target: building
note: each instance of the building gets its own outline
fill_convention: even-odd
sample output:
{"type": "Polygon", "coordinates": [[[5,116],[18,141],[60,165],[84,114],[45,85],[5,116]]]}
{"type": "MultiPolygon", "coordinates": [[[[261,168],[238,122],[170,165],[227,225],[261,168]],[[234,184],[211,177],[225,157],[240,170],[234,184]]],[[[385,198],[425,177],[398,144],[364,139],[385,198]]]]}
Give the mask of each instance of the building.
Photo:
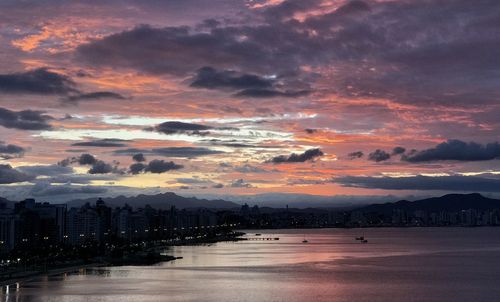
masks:
{"type": "Polygon", "coordinates": [[[14,213],[17,217],[16,222],[16,244],[20,243],[28,245],[60,242],[62,240],[65,233],[66,219],[66,205],[62,204],[36,203],[34,199],[26,199],[26,200],[16,203],[14,209],[14,213]]]}
{"type": "Polygon", "coordinates": [[[0,252],[5,252],[10,250],[14,248],[16,243],[15,238],[16,215],[14,213],[13,209],[8,208],[6,203],[0,201],[0,252]]]}

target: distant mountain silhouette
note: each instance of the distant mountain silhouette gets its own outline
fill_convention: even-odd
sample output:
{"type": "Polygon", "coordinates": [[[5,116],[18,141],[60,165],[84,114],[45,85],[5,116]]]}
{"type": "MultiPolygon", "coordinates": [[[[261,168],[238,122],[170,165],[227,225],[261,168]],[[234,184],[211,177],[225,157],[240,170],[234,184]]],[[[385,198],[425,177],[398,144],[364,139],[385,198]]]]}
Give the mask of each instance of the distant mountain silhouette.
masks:
{"type": "Polygon", "coordinates": [[[428,212],[438,212],[442,211],[455,212],[470,209],[483,210],[496,209],[500,208],[500,200],[485,197],[478,193],[474,193],[470,194],[448,194],[443,196],[424,199],[413,201],[403,200],[392,203],[375,204],[357,209],[360,211],[367,212],[389,213],[394,210],[415,211],[420,210],[428,212]]]}
{"type": "MultiPolygon", "coordinates": [[[[219,209],[238,208],[241,206],[237,204],[229,201],[217,199],[219,200],[211,200],[183,197],[170,192],[153,195],[146,195],[142,194],[132,197],[121,196],[106,198],[102,198],[108,206],[114,207],[123,206],[127,204],[135,208],[149,205],[158,209],[169,209],[172,205],[179,209],[190,208],[215,208],[219,209]]],[[[87,199],[78,199],[67,202],[69,208],[82,206],[86,203],[94,204],[97,199],[95,198],[89,198],[87,199]]]]}
{"type": "MultiPolygon", "coordinates": [[[[394,210],[401,210],[410,211],[422,210],[428,212],[437,212],[444,211],[453,212],[470,209],[482,210],[495,209],[500,209],[500,199],[494,199],[485,197],[478,193],[470,194],[448,194],[443,196],[423,199],[413,201],[403,200],[392,202],[373,204],[367,206],[355,207],[357,211],[367,212],[390,213],[394,210]]],[[[131,197],[122,196],[112,197],[104,197],[103,199],[108,206],[115,207],[121,206],[128,204],[134,208],[143,207],[148,204],[154,208],[165,209],[169,209],[172,205],[179,209],[192,208],[235,209],[240,209],[242,200],[237,203],[221,199],[200,199],[193,197],[183,197],[171,192],[153,195],[146,195],[142,194],[131,197]]],[[[294,208],[294,203],[290,200],[285,200],[281,203],[265,202],[258,203],[248,200],[250,205],[257,203],[263,212],[273,212],[287,204],[291,204],[290,209],[294,208]]],[[[97,198],[88,198],[86,199],[78,199],[67,202],[68,208],[75,207],[80,207],[86,203],[95,204],[97,198]]],[[[311,211],[325,209],[324,205],[313,202],[310,206],[306,208],[300,206],[295,209],[300,208],[311,211]]],[[[0,197],[0,204],[3,203],[12,208],[15,202],[4,198],[0,197]]],[[[343,203],[336,208],[352,209],[355,206],[346,207],[343,203]]]]}
{"type": "Polygon", "coordinates": [[[348,209],[356,207],[365,206],[375,203],[390,202],[394,202],[404,198],[415,199],[413,196],[394,196],[390,195],[376,196],[363,196],[335,195],[331,196],[304,194],[287,193],[262,193],[264,194],[241,195],[205,195],[205,198],[230,200],[239,204],[258,205],[259,207],[282,208],[286,207],[287,205],[291,208],[299,208],[303,209],[308,208],[348,209]]]}

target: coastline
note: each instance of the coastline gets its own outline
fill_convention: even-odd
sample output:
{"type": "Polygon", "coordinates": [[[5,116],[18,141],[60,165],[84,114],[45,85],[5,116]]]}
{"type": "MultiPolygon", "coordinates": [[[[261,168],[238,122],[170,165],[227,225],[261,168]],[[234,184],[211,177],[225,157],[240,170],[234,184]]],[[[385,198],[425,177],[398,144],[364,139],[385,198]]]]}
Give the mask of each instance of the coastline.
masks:
{"type": "Polygon", "coordinates": [[[0,282],[0,286],[6,286],[15,284],[24,281],[28,281],[41,276],[51,276],[74,272],[84,269],[100,267],[105,266],[103,263],[99,263],[94,263],[85,264],[77,265],[73,265],[65,267],[56,268],[50,269],[44,272],[40,271],[36,271],[20,272],[22,273],[26,273],[21,276],[18,276],[13,278],[2,280],[0,282]]]}
{"type": "Polygon", "coordinates": [[[51,276],[74,272],[84,269],[103,267],[132,266],[149,265],[154,265],[158,263],[171,261],[183,258],[170,255],[164,255],[156,251],[172,246],[184,246],[208,244],[223,242],[245,240],[241,237],[246,233],[236,232],[230,235],[221,236],[214,238],[205,238],[185,239],[158,245],[152,248],[155,252],[142,251],[123,258],[113,258],[105,257],[95,258],[93,262],[77,264],[73,263],[60,267],[51,268],[45,271],[13,271],[8,278],[4,278],[0,275],[0,287],[11,285],[24,281],[28,281],[41,276],[51,276]]]}

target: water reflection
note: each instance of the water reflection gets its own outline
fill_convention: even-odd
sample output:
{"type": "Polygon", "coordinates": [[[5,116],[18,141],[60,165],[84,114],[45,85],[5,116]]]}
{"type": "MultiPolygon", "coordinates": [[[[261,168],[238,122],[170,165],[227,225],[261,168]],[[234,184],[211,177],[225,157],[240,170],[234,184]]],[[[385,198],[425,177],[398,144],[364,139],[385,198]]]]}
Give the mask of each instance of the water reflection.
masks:
{"type": "MultiPolygon", "coordinates": [[[[1,295],[4,301],[233,301],[469,301],[495,301],[500,294],[497,284],[500,279],[500,270],[491,268],[500,267],[500,237],[496,228],[453,229],[443,228],[439,229],[378,229],[362,230],[369,240],[369,244],[361,244],[353,238],[359,235],[359,230],[324,229],[307,231],[308,243],[302,243],[304,235],[302,230],[259,231],[263,235],[280,236],[280,241],[251,241],[224,243],[209,245],[172,247],[164,251],[184,259],[146,267],[119,267],[88,269],[79,272],[43,277],[4,288],[1,295]]],[[[248,231],[254,237],[255,231],[248,231]]]]}

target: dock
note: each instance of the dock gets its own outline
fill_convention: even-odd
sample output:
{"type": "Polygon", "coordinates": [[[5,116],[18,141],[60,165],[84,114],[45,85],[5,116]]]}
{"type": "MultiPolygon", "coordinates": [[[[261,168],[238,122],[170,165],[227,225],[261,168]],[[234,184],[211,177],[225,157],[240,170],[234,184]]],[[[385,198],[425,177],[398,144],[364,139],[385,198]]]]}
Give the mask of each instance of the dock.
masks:
{"type": "Polygon", "coordinates": [[[243,238],[244,240],[257,241],[264,241],[279,240],[279,237],[250,237],[248,238],[243,238]]]}

